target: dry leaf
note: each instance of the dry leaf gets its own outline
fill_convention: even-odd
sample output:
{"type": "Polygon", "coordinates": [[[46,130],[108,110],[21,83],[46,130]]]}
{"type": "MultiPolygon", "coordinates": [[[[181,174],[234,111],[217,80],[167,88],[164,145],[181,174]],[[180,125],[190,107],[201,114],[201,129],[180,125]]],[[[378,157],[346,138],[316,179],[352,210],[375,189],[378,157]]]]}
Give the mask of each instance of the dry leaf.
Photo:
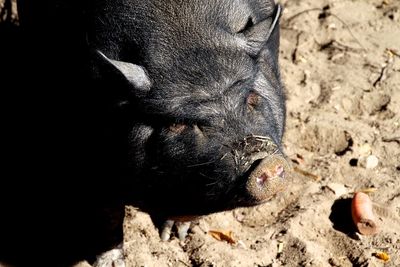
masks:
{"type": "Polygon", "coordinates": [[[320,181],[322,178],[318,175],[316,175],[300,168],[296,166],[294,166],[294,171],[298,173],[299,173],[304,176],[309,177],[316,181],[320,181]]]}
{"type": "Polygon", "coordinates": [[[278,245],[278,254],[282,253],[284,245],[283,242],[279,242],[278,245]]]}
{"type": "Polygon", "coordinates": [[[385,252],[377,252],[373,254],[375,255],[374,256],[384,261],[384,262],[388,262],[390,260],[390,256],[385,252]]]}
{"type": "Polygon", "coordinates": [[[229,243],[230,244],[236,244],[236,242],[233,237],[232,234],[234,233],[230,230],[226,231],[218,230],[210,230],[208,233],[214,238],[219,241],[225,241],[229,243]]]}
{"type": "Polygon", "coordinates": [[[372,187],[370,188],[366,188],[359,190],[359,191],[367,194],[372,193],[378,190],[377,189],[377,188],[372,187]]]}

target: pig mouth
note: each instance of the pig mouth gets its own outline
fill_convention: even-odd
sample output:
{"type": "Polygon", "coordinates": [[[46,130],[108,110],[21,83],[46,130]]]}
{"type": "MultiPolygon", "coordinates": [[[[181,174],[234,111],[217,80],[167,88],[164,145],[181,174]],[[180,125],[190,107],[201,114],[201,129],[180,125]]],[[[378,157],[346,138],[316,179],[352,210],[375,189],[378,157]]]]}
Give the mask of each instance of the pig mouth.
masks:
{"type": "Polygon", "coordinates": [[[292,171],[289,162],[274,143],[266,139],[251,137],[242,142],[240,147],[233,147],[231,158],[225,157],[226,161],[210,161],[205,164],[191,166],[190,172],[185,173],[178,172],[173,174],[154,170],[154,174],[142,180],[145,185],[136,187],[142,189],[138,193],[144,200],[140,202],[145,210],[154,211],[159,214],[164,214],[168,217],[175,216],[200,216],[217,212],[230,210],[240,207],[249,207],[261,204],[270,200],[279,193],[286,189],[292,171]],[[220,173],[217,179],[207,173],[204,169],[229,169],[232,173],[220,173]],[[205,181],[205,177],[210,180],[205,181]]]}
{"type": "Polygon", "coordinates": [[[240,207],[250,207],[262,204],[270,200],[278,194],[286,189],[288,185],[292,171],[291,166],[284,156],[280,154],[269,154],[268,156],[261,158],[262,153],[256,157],[259,157],[252,165],[242,176],[235,185],[232,185],[231,190],[227,188],[226,193],[221,195],[221,198],[214,200],[204,202],[199,208],[199,206],[193,209],[194,213],[189,212],[184,215],[204,215],[217,212],[231,210],[240,207]]]}

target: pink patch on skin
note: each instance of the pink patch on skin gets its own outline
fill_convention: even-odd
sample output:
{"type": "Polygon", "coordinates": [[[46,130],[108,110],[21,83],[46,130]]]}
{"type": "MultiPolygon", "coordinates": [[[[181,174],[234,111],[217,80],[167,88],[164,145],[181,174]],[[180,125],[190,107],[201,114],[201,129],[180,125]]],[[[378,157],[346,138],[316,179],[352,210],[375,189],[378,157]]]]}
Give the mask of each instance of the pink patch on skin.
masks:
{"type": "MultiPolygon", "coordinates": [[[[263,186],[263,185],[267,180],[270,176],[267,172],[263,172],[256,180],[256,181],[259,186],[263,186]]],[[[273,177],[279,177],[283,179],[285,178],[285,171],[283,167],[284,166],[277,166],[276,168],[273,177]]]]}
{"type": "Polygon", "coordinates": [[[285,178],[285,171],[283,167],[281,166],[277,166],[276,169],[276,176],[279,176],[281,178],[285,178]]]}
{"type": "Polygon", "coordinates": [[[257,184],[260,186],[262,186],[267,179],[268,179],[268,175],[265,173],[264,173],[256,179],[257,184]]]}

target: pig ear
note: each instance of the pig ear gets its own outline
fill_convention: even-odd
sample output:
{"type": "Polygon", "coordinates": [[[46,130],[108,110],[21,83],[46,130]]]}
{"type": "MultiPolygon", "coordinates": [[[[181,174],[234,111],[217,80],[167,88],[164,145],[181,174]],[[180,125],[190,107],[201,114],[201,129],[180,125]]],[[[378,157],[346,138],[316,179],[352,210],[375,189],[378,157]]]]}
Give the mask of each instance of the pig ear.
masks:
{"type": "Polygon", "coordinates": [[[274,18],[272,22],[269,30],[268,31],[268,35],[267,33],[266,40],[268,41],[273,33],[277,31],[279,31],[279,21],[282,13],[282,9],[281,5],[278,4],[275,9],[275,13],[274,18]]]}
{"type": "Polygon", "coordinates": [[[278,8],[275,19],[274,20],[270,30],[268,34],[267,44],[266,46],[268,50],[270,50],[271,55],[275,58],[275,62],[278,62],[279,52],[280,38],[279,23],[279,19],[281,12],[281,8],[279,5],[278,8]]]}
{"type": "Polygon", "coordinates": [[[145,94],[150,90],[151,86],[151,82],[144,68],[138,65],[131,63],[110,59],[99,50],[96,50],[96,53],[105,64],[110,67],[109,70],[120,76],[122,75],[124,79],[132,85],[137,93],[145,94]]]}
{"type": "Polygon", "coordinates": [[[273,38],[277,31],[279,33],[279,20],[282,12],[282,8],[278,3],[275,7],[273,16],[258,23],[252,27],[252,29],[245,33],[247,40],[247,49],[250,55],[257,56],[266,43],[270,43],[277,40],[273,38]]]}

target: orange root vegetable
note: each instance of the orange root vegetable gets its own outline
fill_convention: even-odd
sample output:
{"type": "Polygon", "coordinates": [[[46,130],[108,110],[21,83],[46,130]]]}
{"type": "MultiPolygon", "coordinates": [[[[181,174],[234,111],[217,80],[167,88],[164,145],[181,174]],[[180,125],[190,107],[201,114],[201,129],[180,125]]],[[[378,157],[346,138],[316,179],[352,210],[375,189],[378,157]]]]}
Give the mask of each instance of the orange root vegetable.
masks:
{"type": "Polygon", "coordinates": [[[352,212],[352,218],[359,232],[364,235],[372,235],[376,234],[379,230],[373,212],[373,207],[372,202],[368,195],[362,192],[356,192],[354,195],[351,208],[352,212]]]}

